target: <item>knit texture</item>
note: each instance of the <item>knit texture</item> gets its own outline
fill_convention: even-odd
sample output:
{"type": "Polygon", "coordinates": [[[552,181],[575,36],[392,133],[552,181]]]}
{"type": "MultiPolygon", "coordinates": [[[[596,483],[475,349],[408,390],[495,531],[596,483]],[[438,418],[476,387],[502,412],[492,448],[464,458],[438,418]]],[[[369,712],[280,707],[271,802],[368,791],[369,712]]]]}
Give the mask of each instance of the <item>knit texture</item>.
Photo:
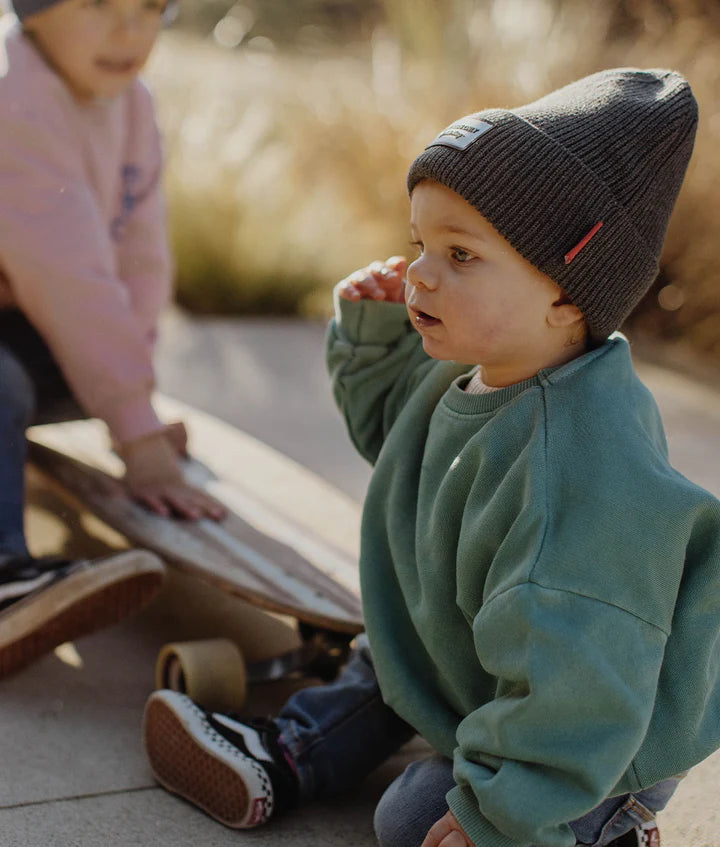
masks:
{"type": "Polygon", "coordinates": [[[442,132],[411,165],[407,182],[410,193],[421,179],[432,178],[456,191],[487,218],[522,256],[560,285],[585,316],[592,340],[600,341],[616,330],[655,280],[667,227],[692,152],[697,122],[697,104],[685,78],[668,70],[614,69],[591,75],[516,110],[489,109],[460,119],[442,132]],[[584,246],[572,253],[600,222],[601,226],[584,246]],[[487,124],[479,129],[471,121],[487,124]]]}

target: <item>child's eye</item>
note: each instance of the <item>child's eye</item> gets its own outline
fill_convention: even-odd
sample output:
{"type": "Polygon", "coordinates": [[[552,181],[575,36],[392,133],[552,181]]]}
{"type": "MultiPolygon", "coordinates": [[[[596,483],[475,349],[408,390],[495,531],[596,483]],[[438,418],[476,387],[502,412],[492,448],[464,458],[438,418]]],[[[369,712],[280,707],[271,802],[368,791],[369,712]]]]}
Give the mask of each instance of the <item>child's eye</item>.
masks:
{"type": "Polygon", "coordinates": [[[464,264],[470,261],[474,257],[469,252],[461,248],[456,248],[451,248],[451,253],[452,259],[456,262],[460,264],[464,264]]]}
{"type": "Polygon", "coordinates": [[[413,249],[414,254],[415,259],[422,254],[424,247],[423,243],[419,241],[412,241],[408,243],[412,249],[413,249]]]}

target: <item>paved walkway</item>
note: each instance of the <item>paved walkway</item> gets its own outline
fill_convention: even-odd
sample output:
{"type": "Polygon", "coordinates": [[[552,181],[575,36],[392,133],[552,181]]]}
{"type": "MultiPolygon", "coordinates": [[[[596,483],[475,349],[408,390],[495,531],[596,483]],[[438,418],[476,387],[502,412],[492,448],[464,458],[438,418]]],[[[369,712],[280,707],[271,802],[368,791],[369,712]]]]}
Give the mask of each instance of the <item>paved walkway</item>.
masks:
{"type": "MultiPolygon", "coordinates": [[[[243,834],[230,831],[155,787],[141,749],[139,727],[143,704],[153,685],[153,666],[157,648],[167,640],[208,635],[209,625],[216,634],[231,634],[235,617],[254,612],[175,576],[160,601],[138,619],[87,638],[0,684],[0,847],[195,847],[236,847],[241,844],[364,847],[374,844],[371,822],[374,803],[387,782],[420,747],[412,746],[377,772],[353,797],[313,806],[261,830],[243,834]]],[[[176,313],[168,316],[160,359],[161,386],[166,392],[216,414],[258,436],[317,471],[359,501],[367,484],[368,470],[349,446],[327,389],[322,356],[323,326],[280,321],[203,321],[190,324],[176,313]]],[[[642,373],[659,400],[667,422],[671,452],[678,467],[720,495],[720,397],[662,370],[645,366],[642,373]]],[[[720,847],[720,753],[692,772],[663,816],[663,847],[720,847]]],[[[91,552],[102,551],[107,540],[96,526],[66,512],[58,520],[56,502],[48,492],[38,497],[31,521],[36,543],[57,547],[68,541],[67,523],[71,525],[73,543],[91,552]]],[[[279,699],[280,691],[271,688],[256,693],[258,708],[279,699]]]]}

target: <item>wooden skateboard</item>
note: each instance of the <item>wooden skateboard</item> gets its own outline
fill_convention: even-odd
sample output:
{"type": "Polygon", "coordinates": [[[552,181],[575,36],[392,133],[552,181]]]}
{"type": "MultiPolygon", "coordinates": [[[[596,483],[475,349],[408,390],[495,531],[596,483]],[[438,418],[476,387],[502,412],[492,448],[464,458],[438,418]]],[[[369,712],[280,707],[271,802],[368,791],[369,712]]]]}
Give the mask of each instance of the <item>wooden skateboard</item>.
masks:
{"type": "Polygon", "coordinates": [[[158,413],[167,420],[184,420],[189,432],[192,458],[184,462],[186,478],[225,504],[229,515],[220,523],[209,520],[186,522],[156,516],[128,498],[119,480],[124,470],[121,460],[110,450],[105,427],[96,419],[33,427],[28,433],[30,467],[67,500],[96,516],[134,545],[154,551],[169,565],[267,612],[290,616],[296,620],[301,640],[298,649],[245,666],[241,650],[232,642],[216,639],[167,645],[160,654],[156,671],[156,684],[185,691],[210,708],[241,707],[247,681],[276,679],[292,671],[304,670],[330,680],[346,657],[350,640],[363,629],[358,580],[359,509],[353,501],[295,462],[256,439],[204,413],[166,397],[157,398],[158,413]]]}

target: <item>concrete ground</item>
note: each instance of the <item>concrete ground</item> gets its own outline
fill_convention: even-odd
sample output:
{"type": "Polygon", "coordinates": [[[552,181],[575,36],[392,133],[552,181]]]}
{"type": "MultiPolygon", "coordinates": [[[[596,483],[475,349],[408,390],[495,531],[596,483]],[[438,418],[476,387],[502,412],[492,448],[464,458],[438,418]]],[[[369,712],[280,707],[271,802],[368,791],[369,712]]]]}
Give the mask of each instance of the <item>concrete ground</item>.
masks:
{"type": "MultiPolygon", "coordinates": [[[[381,768],[351,797],[306,808],[260,831],[233,833],[155,786],[143,753],[139,734],[143,703],[153,687],[153,665],[158,648],[168,640],[232,633],[238,618],[255,612],[176,575],[158,601],[138,618],[68,646],[0,684],[0,847],[166,847],[285,844],[366,847],[373,844],[372,809],[384,786],[423,746],[416,742],[381,768]]],[[[175,311],[166,320],[159,365],[161,390],[213,413],[259,437],[308,466],[360,502],[368,479],[368,469],[352,451],[332,403],[323,368],[323,326],[299,322],[210,320],[191,322],[175,311]]],[[[679,469],[720,496],[720,393],[646,363],[640,370],[659,401],[665,418],[673,461],[679,469]]],[[[661,818],[663,847],[720,847],[720,752],[692,771],[661,818]]],[[[114,539],[80,516],[63,511],[50,494],[38,489],[30,525],[37,553],[51,546],[78,545],[91,553],[101,553],[114,539]]],[[[278,686],[255,690],[253,708],[271,709],[284,695],[278,686]]]]}

